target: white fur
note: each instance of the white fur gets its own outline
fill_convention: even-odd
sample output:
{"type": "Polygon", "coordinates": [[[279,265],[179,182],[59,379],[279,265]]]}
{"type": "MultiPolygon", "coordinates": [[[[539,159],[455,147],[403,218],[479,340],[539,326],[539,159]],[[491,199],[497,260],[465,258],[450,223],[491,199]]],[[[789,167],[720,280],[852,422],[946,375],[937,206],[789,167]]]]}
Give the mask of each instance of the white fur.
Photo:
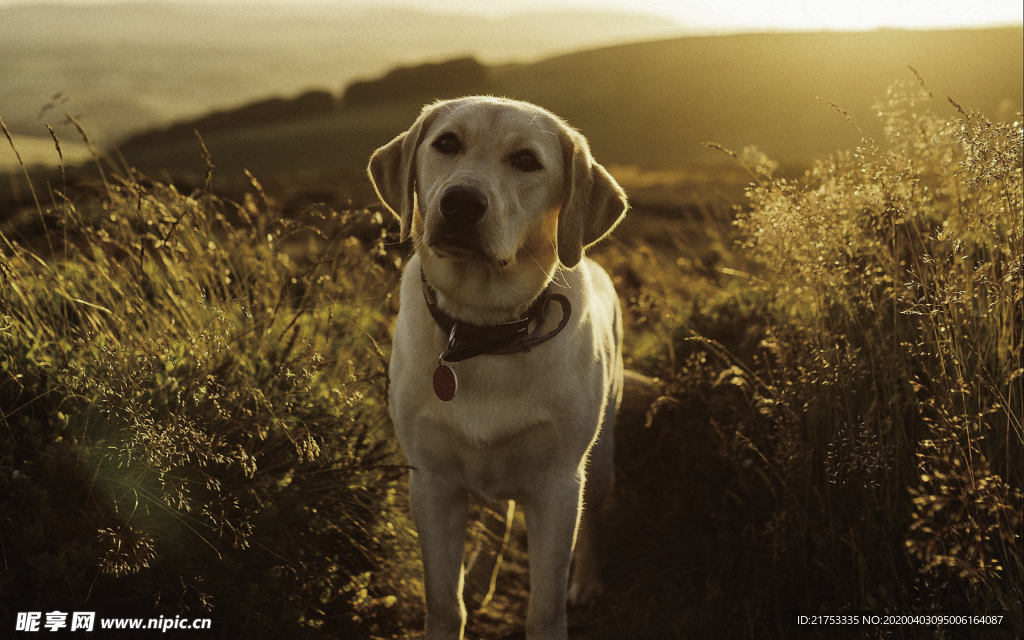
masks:
{"type": "MultiPolygon", "coordinates": [[[[622,390],[621,323],[618,299],[609,277],[597,264],[582,256],[583,249],[608,233],[626,211],[625,197],[613,179],[591,157],[584,138],[553,115],[531,104],[494,98],[474,97],[428,105],[411,128],[374,154],[368,171],[382,200],[402,221],[403,235],[412,236],[416,252],[404,271],[390,367],[391,412],[400,443],[411,464],[410,499],[424,557],[428,640],[462,638],[466,614],[461,598],[463,541],[469,490],[489,499],[513,499],[525,507],[530,549],[531,587],[526,636],[532,640],[566,638],[566,600],[587,601],[601,592],[596,552],[601,502],[612,486],[613,420],[622,390]],[[572,312],[565,329],[551,340],[520,354],[480,356],[458,363],[459,394],[447,403],[436,398],[431,378],[449,338],[436,325],[425,304],[420,283],[421,268],[437,296],[438,305],[453,318],[474,324],[492,324],[518,319],[548,284],[570,300],[572,312]],[[467,186],[487,196],[487,213],[467,231],[473,241],[446,243],[441,238],[453,235],[440,212],[440,198],[450,186],[467,186]],[[444,133],[458,137],[459,153],[441,153],[432,145],[444,133]],[[513,159],[526,149],[543,167],[525,172],[513,159]],[[567,579],[576,545],[572,581],[567,579]],[[583,510],[585,479],[587,510],[583,510]]],[[[561,321],[559,304],[550,303],[544,325],[531,330],[545,334],[561,321]]]]}

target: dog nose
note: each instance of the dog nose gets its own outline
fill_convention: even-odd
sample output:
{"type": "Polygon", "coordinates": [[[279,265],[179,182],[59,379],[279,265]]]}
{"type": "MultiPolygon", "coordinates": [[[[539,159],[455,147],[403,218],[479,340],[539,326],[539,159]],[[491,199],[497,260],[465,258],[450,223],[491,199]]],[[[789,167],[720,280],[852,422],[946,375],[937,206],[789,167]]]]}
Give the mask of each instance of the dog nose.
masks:
{"type": "Polygon", "coordinates": [[[443,217],[449,222],[466,225],[472,224],[479,220],[485,214],[488,204],[487,197],[479,190],[471,187],[459,186],[453,186],[446,189],[442,196],[440,203],[440,210],[443,217]]]}

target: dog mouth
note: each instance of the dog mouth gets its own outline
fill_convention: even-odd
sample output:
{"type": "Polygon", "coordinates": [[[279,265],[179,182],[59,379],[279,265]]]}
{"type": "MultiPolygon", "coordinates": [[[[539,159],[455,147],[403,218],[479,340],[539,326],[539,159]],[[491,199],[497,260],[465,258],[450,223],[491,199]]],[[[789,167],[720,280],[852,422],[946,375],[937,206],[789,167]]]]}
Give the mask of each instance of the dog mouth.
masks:
{"type": "Polygon", "coordinates": [[[463,262],[478,262],[490,266],[495,266],[502,269],[506,268],[514,261],[509,259],[499,258],[491,255],[479,248],[475,247],[467,247],[459,245],[435,244],[430,247],[434,256],[438,258],[458,261],[463,262]]]}
{"type": "Polygon", "coordinates": [[[463,262],[478,262],[490,266],[495,266],[504,269],[515,260],[503,258],[495,255],[488,250],[474,233],[467,234],[465,230],[455,230],[449,231],[442,229],[439,233],[433,234],[427,238],[425,244],[434,256],[441,259],[448,259],[463,262]]]}

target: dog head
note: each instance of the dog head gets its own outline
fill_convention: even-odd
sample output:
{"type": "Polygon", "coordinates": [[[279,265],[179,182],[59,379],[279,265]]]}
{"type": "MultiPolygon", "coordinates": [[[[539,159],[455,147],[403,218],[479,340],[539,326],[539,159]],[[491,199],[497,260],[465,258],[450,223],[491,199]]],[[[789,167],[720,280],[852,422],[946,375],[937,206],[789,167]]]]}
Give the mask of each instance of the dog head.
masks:
{"type": "Polygon", "coordinates": [[[593,160],[585,138],[556,116],[532,104],[490,97],[470,97],[426,105],[412,127],[372,154],[368,173],[382,201],[400,220],[402,238],[412,237],[428,279],[457,317],[460,307],[490,308],[511,316],[523,310],[551,279],[558,263],[571,269],[581,261],[584,249],[604,237],[624,215],[627,206],[624,192],[602,166],[593,160]]]}

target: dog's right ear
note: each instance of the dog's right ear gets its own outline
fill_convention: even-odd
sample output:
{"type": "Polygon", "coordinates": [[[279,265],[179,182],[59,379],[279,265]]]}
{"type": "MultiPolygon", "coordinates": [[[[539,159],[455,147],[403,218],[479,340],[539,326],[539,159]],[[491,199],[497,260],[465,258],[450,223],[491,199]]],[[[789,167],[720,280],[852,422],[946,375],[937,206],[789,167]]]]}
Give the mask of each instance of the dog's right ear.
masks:
{"type": "Polygon", "coordinates": [[[439,103],[424,106],[420,115],[409,130],[399,135],[386,145],[377,149],[371,156],[368,167],[368,174],[379,198],[392,213],[399,219],[401,227],[401,240],[406,240],[409,236],[412,223],[413,211],[416,205],[415,190],[416,179],[415,170],[415,156],[424,134],[433,120],[439,103]]]}

